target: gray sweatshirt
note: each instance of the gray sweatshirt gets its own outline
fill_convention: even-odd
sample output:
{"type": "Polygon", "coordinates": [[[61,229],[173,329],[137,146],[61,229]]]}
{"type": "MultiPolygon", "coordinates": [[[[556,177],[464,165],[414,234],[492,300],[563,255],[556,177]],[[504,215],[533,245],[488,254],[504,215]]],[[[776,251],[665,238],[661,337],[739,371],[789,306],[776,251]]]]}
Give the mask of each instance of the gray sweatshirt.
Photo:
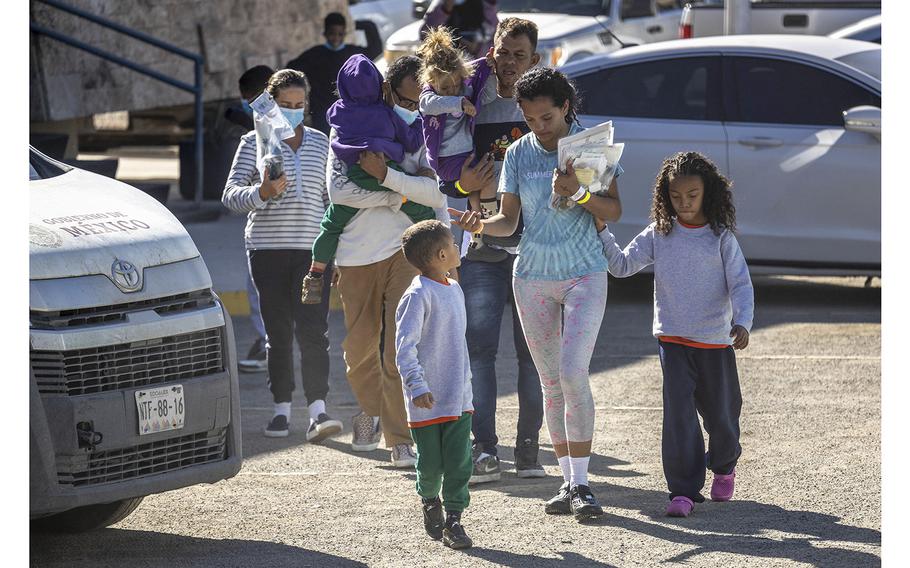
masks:
{"type": "Polygon", "coordinates": [[[471,373],[466,340],[466,316],[464,295],[457,282],[449,278],[449,286],[418,274],[404,293],[398,305],[396,316],[396,363],[403,382],[403,389],[407,406],[407,418],[410,427],[419,427],[460,418],[463,412],[473,411],[471,373]],[[415,407],[412,400],[430,391],[435,401],[433,408],[429,409],[415,407]]]}
{"type": "Polygon", "coordinates": [[[609,261],[609,272],[617,277],[628,277],[650,265],[654,264],[654,307],[653,336],[676,336],[707,344],[732,344],[730,333],[733,325],[739,325],[751,332],[754,305],[753,290],[747,264],[733,232],[726,230],[716,236],[710,227],[688,228],[675,221],[672,229],[666,237],[656,232],[654,222],[635,237],[625,249],[621,251],[608,227],[599,234],[604,246],[604,252],[609,261]]]}

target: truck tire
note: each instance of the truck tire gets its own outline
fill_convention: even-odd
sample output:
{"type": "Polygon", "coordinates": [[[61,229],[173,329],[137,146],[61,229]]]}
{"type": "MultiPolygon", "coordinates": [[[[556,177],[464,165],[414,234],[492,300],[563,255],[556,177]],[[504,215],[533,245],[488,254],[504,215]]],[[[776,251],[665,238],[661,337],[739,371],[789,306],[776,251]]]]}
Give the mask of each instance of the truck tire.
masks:
{"type": "Polygon", "coordinates": [[[144,497],[138,497],[103,504],[84,506],[32,521],[32,528],[44,532],[57,532],[78,533],[103,528],[116,523],[124,519],[134,511],[142,501],[144,497]]]}

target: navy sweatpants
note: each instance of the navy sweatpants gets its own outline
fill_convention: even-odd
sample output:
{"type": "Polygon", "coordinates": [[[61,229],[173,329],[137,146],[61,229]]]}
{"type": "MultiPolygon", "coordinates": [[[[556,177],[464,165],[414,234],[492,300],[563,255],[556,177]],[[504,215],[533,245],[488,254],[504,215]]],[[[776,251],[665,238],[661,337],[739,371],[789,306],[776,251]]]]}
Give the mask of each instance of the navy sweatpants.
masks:
{"type": "Polygon", "coordinates": [[[730,474],[741,454],[739,421],[742,403],[741,394],[733,347],[714,349],[696,348],[674,343],[659,341],[659,352],[663,375],[662,463],[671,498],[684,495],[696,502],[705,501],[700,492],[704,488],[706,468],[720,474],[730,474]],[[709,441],[707,454],[698,416],[702,417],[709,441]]]}

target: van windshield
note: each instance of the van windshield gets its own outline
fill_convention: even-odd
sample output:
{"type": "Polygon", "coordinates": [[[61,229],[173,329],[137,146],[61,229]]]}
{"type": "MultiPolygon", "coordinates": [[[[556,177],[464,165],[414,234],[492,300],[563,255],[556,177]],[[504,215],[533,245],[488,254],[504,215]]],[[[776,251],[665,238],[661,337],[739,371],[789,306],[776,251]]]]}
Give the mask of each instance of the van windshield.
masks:
{"type": "Polygon", "coordinates": [[[607,8],[611,0],[572,0],[564,2],[554,2],[550,0],[499,0],[497,4],[499,13],[506,12],[557,13],[569,15],[594,16],[608,12],[607,8]]]}
{"type": "Polygon", "coordinates": [[[52,159],[40,152],[30,145],[29,148],[29,177],[30,181],[35,180],[48,179],[65,173],[71,170],[72,167],[52,159]]]}

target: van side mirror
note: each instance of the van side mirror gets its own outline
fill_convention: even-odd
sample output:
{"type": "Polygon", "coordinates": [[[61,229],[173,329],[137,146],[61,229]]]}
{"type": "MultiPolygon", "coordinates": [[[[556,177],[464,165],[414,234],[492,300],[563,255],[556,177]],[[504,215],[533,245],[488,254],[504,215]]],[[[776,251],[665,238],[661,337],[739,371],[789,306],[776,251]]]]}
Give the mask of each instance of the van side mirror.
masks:
{"type": "Polygon", "coordinates": [[[851,131],[867,133],[873,136],[880,141],[881,139],[881,109],[877,107],[866,105],[853,107],[843,112],[845,129],[851,131]]]}
{"type": "Polygon", "coordinates": [[[624,20],[634,18],[652,17],[656,15],[656,0],[622,0],[620,17],[624,20]]]}

